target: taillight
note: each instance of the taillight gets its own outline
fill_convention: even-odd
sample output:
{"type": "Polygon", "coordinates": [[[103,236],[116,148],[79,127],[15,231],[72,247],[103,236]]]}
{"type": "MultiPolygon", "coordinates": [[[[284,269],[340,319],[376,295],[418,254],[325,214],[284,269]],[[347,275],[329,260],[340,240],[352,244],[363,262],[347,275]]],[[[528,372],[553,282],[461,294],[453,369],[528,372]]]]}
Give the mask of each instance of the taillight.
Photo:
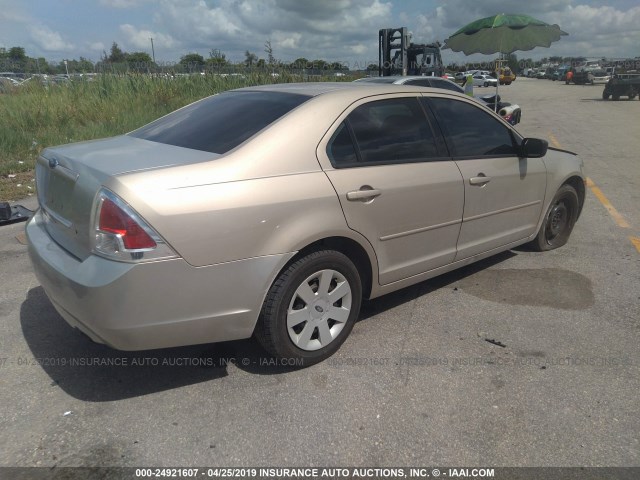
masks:
{"type": "Polygon", "coordinates": [[[101,205],[99,218],[98,231],[110,233],[120,236],[125,248],[130,250],[147,249],[155,248],[157,244],[145,230],[139,225],[109,198],[105,198],[101,205]]]}
{"type": "Polygon", "coordinates": [[[94,209],[93,226],[95,234],[93,238],[93,251],[98,254],[115,260],[131,262],[172,258],[178,257],[170,247],[132,208],[109,190],[101,189],[96,197],[94,209]]]}

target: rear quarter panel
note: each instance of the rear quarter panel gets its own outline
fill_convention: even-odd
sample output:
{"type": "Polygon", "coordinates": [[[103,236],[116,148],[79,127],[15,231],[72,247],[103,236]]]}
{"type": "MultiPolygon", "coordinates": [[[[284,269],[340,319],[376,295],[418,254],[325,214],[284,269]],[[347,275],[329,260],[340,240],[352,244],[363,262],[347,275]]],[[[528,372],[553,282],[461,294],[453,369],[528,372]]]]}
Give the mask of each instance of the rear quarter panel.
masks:
{"type": "Polygon", "coordinates": [[[336,234],[348,231],[335,191],[322,171],[177,188],[153,190],[146,189],[141,192],[136,186],[123,182],[118,190],[188,263],[195,266],[209,265],[253,257],[291,252],[301,248],[326,234],[336,234]]]}

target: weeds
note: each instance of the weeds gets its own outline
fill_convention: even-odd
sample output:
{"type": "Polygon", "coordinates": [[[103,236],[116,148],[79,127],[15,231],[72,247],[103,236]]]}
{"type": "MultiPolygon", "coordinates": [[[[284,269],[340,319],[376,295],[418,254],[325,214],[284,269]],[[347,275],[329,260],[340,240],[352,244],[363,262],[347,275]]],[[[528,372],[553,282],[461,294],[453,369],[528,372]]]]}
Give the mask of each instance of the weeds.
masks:
{"type": "MultiPolygon", "coordinates": [[[[285,72],[274,78],[270,73],[255,73],[247,75],[193,75],[176,77],[141,75],[98,75],[92,80],[76,80],[61,84],[44,85],[35,78],[0,95],[0,202],[24,197],[32,193],[24,185],[33,185],[30,181],[37,157],[42,149],[49,146],[119,135],[133,130],[157,118],[194,101],[225,90],[268,83],[286,83],[303,81],[303,77],[285,72]]],[[[340,80],[352,80],[348,77],[314,78],[315,81],[340,80]]]]}

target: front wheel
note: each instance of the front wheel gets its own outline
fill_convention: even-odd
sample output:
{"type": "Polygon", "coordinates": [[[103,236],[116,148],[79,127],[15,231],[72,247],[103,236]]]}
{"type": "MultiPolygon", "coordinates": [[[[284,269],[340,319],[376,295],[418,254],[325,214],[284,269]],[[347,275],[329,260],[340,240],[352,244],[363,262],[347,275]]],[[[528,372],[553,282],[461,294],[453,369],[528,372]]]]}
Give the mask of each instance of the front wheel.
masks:
{"type": "Polygon", "coordinates": [[[282,272],[273,284],[265,299],[255,332],[258,340],[267,351],[277,357],[294,361],[296,366],[309,366],[325,359],[335,353],[348,336],[359,314],[362,297],[362,284],[358,270],[348,257],[339,252],[331,250],[320,250],[309,254],[297,260],[282,272]]]}
{"type": "Polygon", "coordinates": [[[541,251],[548,251],[563,246],[568,240],[577,219],[579,208],[579,200],[575,189],[569,185],[564,185],[559,188],[546,213],[537,236],[531,243],[532,247],[536,250],[541,251]]]}

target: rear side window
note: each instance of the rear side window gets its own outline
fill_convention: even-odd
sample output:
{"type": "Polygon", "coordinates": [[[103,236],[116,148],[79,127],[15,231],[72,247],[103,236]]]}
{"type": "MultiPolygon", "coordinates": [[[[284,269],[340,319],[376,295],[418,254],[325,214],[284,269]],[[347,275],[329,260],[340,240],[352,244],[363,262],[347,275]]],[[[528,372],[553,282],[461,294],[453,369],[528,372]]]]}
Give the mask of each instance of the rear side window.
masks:
{"type": "Polygon", "coordinates": [[[375,101],[357,107],[340,126],[330,141],[327,152],[334,166],[353,166],[354,161],[363,164],[367,164],[424,161],[438,156],[434,135],[420,104],[416,98],[400,98],[375,101]]]}
{"type": "Polygon", "coordinates": [[[348,120],[354,133],[363,163],[368,163],[406,161],[414,161],[437,157],[437,150],[434,137],[423,110],[415,97],[375,101],[359,106],[349,115],[348,120]]]}
{"type": "Polygon", "coordinates": [[[483,107],[473,105],[457,100],[441,98],[432,98],[428,101],[434,108],[437,115],[439,124],[443,128],[446,141],[452,154],[457,157],[511,156],[517,156],[517,151],[510,130],[487,112],[483,111],[483,107]]]}
{"type": "Polygon", "coordinates": [[[304,95],[276,92],[243,91],[245,92],[226,92],[206,98],[163,117],[129,134],[138,138],[171,145],[220,154],[226,153],[307,100],[312,97],[304,95]]]}

